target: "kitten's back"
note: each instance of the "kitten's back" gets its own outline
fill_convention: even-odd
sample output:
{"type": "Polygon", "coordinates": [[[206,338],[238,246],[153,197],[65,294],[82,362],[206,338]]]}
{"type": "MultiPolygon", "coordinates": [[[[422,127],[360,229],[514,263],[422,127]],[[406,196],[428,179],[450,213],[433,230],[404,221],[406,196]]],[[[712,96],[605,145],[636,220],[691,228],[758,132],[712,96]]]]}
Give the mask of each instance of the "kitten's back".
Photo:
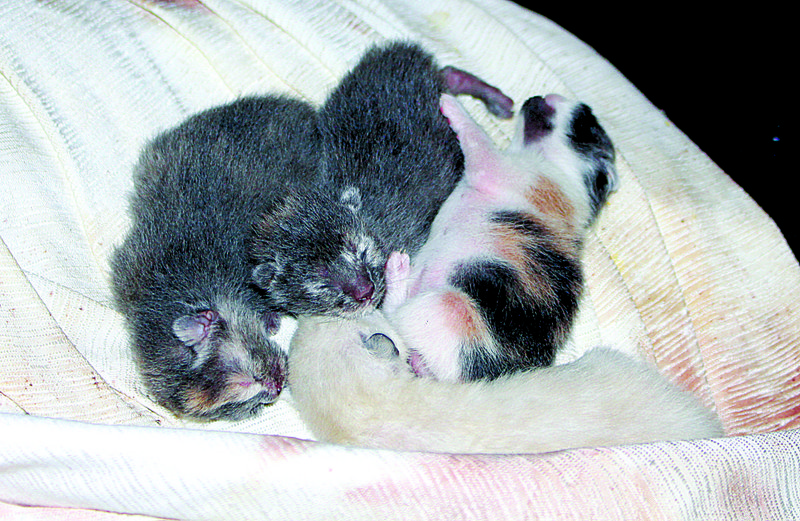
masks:
{"type": "Polygon", "coordinates": [[[712,437],[724,434],[718,419],[691,394],[672,385],[654,368],[612,349],[596,348],[573,363],[521,372],[488,381],[453,383],[412,376],[405,364],[402,340],[380,314],[358,320],[336,321],[306,318],[300,324],[290,351],[290,385],[298,411],[316,436],[327,441],[382,448],[463,453],[489,452],[504,453],[544,452],[569,448],[712,437]],[[393,340],[400,354],[392,359],[378,357],[364,347],[364,339],[380,332],[393,340]]]}

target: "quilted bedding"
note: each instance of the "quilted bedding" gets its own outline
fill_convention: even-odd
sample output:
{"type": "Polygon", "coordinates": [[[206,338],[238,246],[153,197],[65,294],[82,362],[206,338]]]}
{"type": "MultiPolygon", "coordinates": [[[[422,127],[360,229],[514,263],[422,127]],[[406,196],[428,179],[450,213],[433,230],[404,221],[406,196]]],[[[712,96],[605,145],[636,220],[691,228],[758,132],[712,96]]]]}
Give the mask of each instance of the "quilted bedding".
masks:
{"type": "MultiPolygon", "coordinates": [[[[790,519],[800,515],[800,269],[777,228],[765,213],[605,59],[554,23],[504,0],[349,1],[198,0],[0,0],[0,517],[31,519],[543,519],[579,517],[585,519],[790,519]],[[694,392],[721,416],[729,438],[573,450],[537,455],[447,455],[344,448],[313,441],[292,407],[290,394],[251,420],[202,424],[179,420],[148,399],[133,367],[125,325],[110,303],[108,257],[129,226],[126,210],[132,167],[144,141],[196,112],[246,94],[280,92],[318,104],[371,43],[398,38],[418,40],[440,60],[478,74],[520,101],[531,95],[555,92],[589,103],[617,145],[621,188],[609,201],[585,248],[587,286],[573,340],[560,359],[573,359],[594,345],[610,345],[650,360],[676,383],[694,392]]],[[[473,99],[464,102],[497,143],[508,143],[514,124],[490,117],[473,99]]]]}

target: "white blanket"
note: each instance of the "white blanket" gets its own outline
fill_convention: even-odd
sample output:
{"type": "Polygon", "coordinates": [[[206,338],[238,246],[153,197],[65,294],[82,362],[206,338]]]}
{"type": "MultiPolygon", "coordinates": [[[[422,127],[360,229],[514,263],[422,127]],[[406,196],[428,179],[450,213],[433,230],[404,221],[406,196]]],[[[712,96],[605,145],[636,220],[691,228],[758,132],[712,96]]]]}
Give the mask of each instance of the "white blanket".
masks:
{"type": "MultiPolygon", "coordinates": [[[[0,415],[0,516],[34,519],[116,519],[104,511],[183,519],[371,519],[704,518],[779,518],[800,510],[800,431],[800,372],[800,269],[774,224],[745,194],[608,63],[580,41],[542,17],[502,0],[295,1],[261,0],[0,0],[0,415]],[[560,359],[572,359],[594,345],[605,344],[648,358],[676,383],[694,392],[721,417],[731,438],[571,451],[544,455],[468,456],[401,453],[342,448],[310,441],[287,396],[252,420],[203,424],[180,421],[148,399],[134,369],[123,319],[110,305],[107,257],[127,231],[131,170],[144,141],[196,112],[246,94],[283,92],[319,103],[371,43],[393,38],[416,39],[436,54],[440,62],[464,68],[499,86],[519,103],[531,95],[555,92],[590,103],[617,146],[621,186],[604,210],[586,248],[587,288],[573,342],[560,359]]],[[[489,117],[477,101],[464,103],[498,143],[508,142],[514,124],[489,117]]]]}

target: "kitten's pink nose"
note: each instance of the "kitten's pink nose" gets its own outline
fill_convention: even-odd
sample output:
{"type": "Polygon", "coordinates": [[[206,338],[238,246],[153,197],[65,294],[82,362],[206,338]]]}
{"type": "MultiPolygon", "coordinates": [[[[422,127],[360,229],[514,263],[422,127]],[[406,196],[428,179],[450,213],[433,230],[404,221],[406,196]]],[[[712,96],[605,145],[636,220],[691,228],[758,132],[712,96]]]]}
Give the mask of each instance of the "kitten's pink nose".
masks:
{"type": "Polygon", "coordinates": [[[369,301],[374,294],[375,288],[373,282],[366,277],[360,277],[355,282],[344,290],[349,295],[356,301],[361,303],[369,301]]]}
{"type": "Polygon", "coordinates": [[[364,285],[356,289],[352,295],[355,300],[361,302],[367,301],[373,296],[374,292],[374,286],[370,281],[364,285]]]}

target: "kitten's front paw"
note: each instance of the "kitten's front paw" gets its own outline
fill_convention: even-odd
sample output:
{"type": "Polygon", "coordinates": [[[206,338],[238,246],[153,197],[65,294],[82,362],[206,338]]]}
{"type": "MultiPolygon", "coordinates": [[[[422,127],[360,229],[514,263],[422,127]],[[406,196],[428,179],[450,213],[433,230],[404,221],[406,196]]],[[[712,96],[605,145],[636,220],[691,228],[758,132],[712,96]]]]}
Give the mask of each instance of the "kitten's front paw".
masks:
{"type": "Polygon", "coordinates": [[[399,356],[399,352],[394,343],[388,336],[382,333],[375,333],[365,338],[362,338],[363,346],[375,356],[381,359],[385,359],[389,360],[397,358],[399,356]]]}
{"type": "Polygon", "coordinates": [[[411,268],[409,255],[403,252],[395,251],[390,254],[385,266],[385,277],[386,290],[382,308],[386,311],[390,312],[395,309],[408,298],[408,287],[411,268]]]}

